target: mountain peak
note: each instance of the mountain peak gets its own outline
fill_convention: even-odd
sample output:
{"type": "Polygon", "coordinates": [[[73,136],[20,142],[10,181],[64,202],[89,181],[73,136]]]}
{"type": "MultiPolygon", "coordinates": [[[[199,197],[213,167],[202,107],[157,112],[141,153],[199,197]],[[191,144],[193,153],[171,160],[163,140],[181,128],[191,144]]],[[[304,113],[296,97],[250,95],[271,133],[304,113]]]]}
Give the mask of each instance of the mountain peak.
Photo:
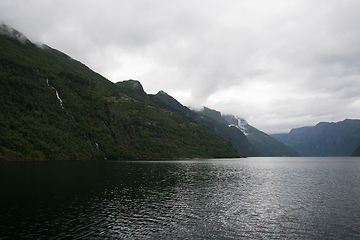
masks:
{"type": "Polygon", "coordinates": [[[224,120],[221,115],[221,112],[204,106],[202,110],[199,112],[202,112],[207,115],[213,118],[218,120],[219,121],[224,121],[224,120]]]}
{"type": "Polygon", "coordinates": [[[130,80],[126,80],[119,82],[117,82],[116,85],[118,85],[122,87],[129,92],[143,96],[147,96],[147,95],[143,88],[141,84],[138,80],[128,79],[130,80]]]}
{"type": "Polygon", "coordinates": [[[22,33],[10,27],[3,23],[0,26],[0,34],[5,35],[12,38],[16,39],[23,43],[26,43],[24,42],[29,41],[22,33]]]}

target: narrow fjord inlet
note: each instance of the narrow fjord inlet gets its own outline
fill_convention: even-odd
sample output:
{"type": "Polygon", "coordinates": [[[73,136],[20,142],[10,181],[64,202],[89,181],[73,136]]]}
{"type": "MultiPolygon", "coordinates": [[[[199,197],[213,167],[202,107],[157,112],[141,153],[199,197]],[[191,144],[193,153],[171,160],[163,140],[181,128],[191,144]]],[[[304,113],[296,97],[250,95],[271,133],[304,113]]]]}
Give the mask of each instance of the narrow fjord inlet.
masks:
{"type": "Polygon", "coordinates": [[[159,161],[132,161],[128,162],[110,161],[13,162],[0,162],[0,225],[1,239],[162,239],[356,239],[360,237],[360,184],[360,158],[250,158],[246,159],[159,161]]]}

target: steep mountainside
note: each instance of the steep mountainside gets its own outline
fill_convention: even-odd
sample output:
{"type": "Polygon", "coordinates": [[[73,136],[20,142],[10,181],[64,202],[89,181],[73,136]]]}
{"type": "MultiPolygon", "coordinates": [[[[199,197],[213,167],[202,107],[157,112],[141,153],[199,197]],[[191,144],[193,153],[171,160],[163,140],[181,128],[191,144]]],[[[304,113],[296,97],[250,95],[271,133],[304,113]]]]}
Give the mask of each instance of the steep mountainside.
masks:
{"type": "Polygon", "coordinates": [[[233,126],[229,126],[229,123],[225,121],[222,117],[219,111],[214,110],[204,107],[202,111],[196,112],[201,118],[200,122],[207,126],[214,131],[219,135],[228,139],[232,142],[234,147],[238,152],[242,152],[246,153],[248,157],[255,156],[260,156],[257,151],[256,151],[242,131],[237,128],[233,126]]]}
{"type": "Polygon", "coordinates": [[[248,124],[246,120],[237,118],[232,115],[223,115],[222,117],[229,123],[233,126],[237,127],[237,128],[241,129],[259,156],[269,157],[282,156],[287,156],[292,157],[301,156],[300,154],[290,147],[282,143],[274,138],[263,132],[255,128],[248,124]]]}
{"type": "Polygon", "coordinates": [[[168,94],[161,90],[155,95],[154,94],[154,99],[160,100],[161,101],[183,113],[187,116],[197,121],[201,121],[201,117],[195,112],[189,109],[188,107],[184,106],[180,103],[174,98],[168,94]]]}
{"type": "Polygon", "coordinates": [[[343,121],[335,123],[322,122],[313,127],[305,127],[293,129],[287,134],[277,134],[271,135],[280,141],[296,150],[304,156],[350,156],[360,144],[360,120],[353,120],[347,119],[343,121]]]}
{"type": "Polygon", "coordinates": [[[244,120],[239,119],[229,115],[223,115],[218,111],[210,109],[205,107],[202,111],[195,112],[184,106],[175,99],[163,91],[159,91],[154,97],[170,105],[195,120],[207,126],[221,136],[226,138],[231,141],[235,149],[240,153],[249,156],[300,156],[297,152],[275,139],[251,126],[244,120]]]}
{"type": "Polygon", "coordinates": [[[356,157],[360,157],[360,146],[358,147],[357,147],[353,153],[352,152],[351,156],[356,157]]]}
{"type": "Polygon", "coordinates": [[[168,108],[163,104],[158,105],[144,92],[140,83],[132,80],[117,84],[112,83],[79,62],[60,52],[47,46],[38,46],[33,44],[20,33],[2,24],[0,31],[0,159],[122,159],[187,158],[240,157],[229,141],[220,137],[206,127],[185,116],[168,108]]]}
{"type": "Polygon", "coordinates": [[[140,82],[136,80],[124,80],[126,81],[118,82],[115,84],[121,87],[127,92],[131,94],[135,94],[140,95],[140,96],[148,99],[148,97],[142,86],[140,82]]]}
{"type": "Polygon", "coordinates": [[[252,148],[249,142],[244,135],[239,129],[235,128],[229,128],[228,124],[224,120],[220,118],[214,118],[213,116],[221,113],[207,109],[201,112],[195,112],[184,106],[171,96],[166,93],[162,91],[160,91],[153,97],[171,106],[175,109],[181,112],[190,117],[196,121],[208,127],[221,136],[231,141],[233,146],[240,154],[248,156],[256,156],[257,154],[252,148]]]}

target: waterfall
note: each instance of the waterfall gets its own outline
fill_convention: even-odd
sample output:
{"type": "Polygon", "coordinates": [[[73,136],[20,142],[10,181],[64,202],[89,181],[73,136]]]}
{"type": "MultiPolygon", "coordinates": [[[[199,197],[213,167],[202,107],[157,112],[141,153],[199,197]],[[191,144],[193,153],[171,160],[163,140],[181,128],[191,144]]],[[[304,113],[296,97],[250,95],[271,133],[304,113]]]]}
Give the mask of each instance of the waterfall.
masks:
{"type": "Polygon", "coordinates": [[[61,98],[60,98],[57,90],[55,88],[56,94],[56,96],[60,102],[61,107],[64,108],[62,104],[62,102],[61,98]]]}

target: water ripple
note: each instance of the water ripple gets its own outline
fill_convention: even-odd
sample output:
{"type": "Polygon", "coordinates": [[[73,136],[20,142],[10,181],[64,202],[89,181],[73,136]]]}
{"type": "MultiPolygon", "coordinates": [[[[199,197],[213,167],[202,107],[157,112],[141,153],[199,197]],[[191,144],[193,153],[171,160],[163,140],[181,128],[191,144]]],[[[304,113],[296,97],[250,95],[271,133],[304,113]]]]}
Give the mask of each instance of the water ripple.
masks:
{"type": "Polygon", "coordinates": [[[295,158],[297,160],[271,159],[261,159],[163,162],[91,162],[50,164],[46,167],[33,165],[31,174],[22,170],[21,181],[14,181],[11,176],[20,170],[13,166],[13,172],[0,172],[0,181],[9,183],[0,185],[2,197],[0,212],[0,239],[22,238],[27,239],[174,239],[237,239],[242,238],[259,239],[319,239],[360,238],[360,204],[358,200],[360,196],[360,161],[348,161],[344,164],[340,159],[324,163],[323,160],[295,158]],[[74,170],[65,177],[56,172],[70,167],[74,170]],[[55,177],[45,172],[56,173],[55,177]]]}

